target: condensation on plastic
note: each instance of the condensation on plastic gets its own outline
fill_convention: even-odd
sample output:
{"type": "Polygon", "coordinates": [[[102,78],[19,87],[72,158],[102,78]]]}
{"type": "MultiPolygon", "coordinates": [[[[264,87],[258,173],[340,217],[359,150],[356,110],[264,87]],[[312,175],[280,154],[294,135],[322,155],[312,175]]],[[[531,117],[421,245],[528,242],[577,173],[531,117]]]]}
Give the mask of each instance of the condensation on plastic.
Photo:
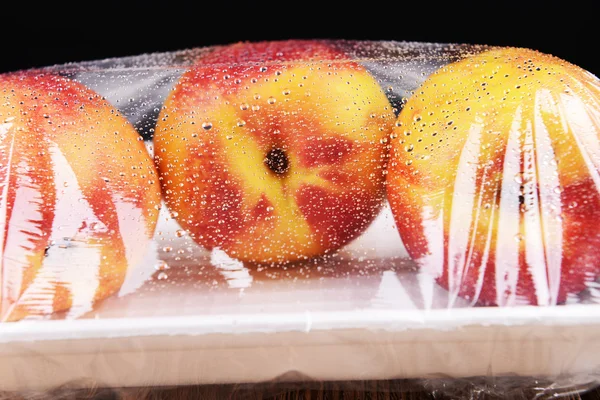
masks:
{"type": "Polygon", "coordinates": [[[600,309],[598,304],[600,189],[600,84],[597,77],[561,60],[529,50],[468,45],[391,42],[294,41],[235,45],[70,64],[0,76],[0,313],[1,388],[46,390],[73,381],[115,386],[264,381],[292,375],[316,380],[418,378],[447,392],[466,389],[500,394],[516,382],[554,382],[544,387],[552,392],[596,381],[600,375],[600,309]]]}

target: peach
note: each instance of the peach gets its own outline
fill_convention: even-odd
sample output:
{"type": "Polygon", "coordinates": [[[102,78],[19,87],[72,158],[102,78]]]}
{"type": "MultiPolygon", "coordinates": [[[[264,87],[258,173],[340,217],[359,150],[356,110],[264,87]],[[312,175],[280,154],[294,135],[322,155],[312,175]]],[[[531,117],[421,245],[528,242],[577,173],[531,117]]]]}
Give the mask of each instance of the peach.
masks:
{"type": "Polygon", "coordinates": [[[600,81],[595,76],[563,60],[531,50],[514,48],[502,48],[480,53],[444,67],[429,77],[408,101],[394,128],[387,189],[389,199],[402,240],[424,273],[431,274],[448,290],[451,303],[459,296],[482,305],[559,304],[585,289],[600,273],[600,81]]]}
{"type": "Polygon", "coordinates": [[[80,84],[69,79],[39,72],[23,72],[0,76],[0,306],[2,321],[12,321],[28,317],[43,317],[55,312],[69,309],[78,314],[89,311],[94,303],[118,291],[129,267],[134,267],[140,260],[146,245],[153,235],[161,199],[157,176],[152,161],[134,128],[99,95],[80,84]]]}
{"type": "Polygon", "coordinates": [[[198,243],[209,249],[219,247],[231,256],[247,262],[288,262],[333,252],[360,235],[370,224],[381,208],[384,198],[386,142],[395,120],[391,105],[376,81],[364,68],[324,42],[287,41],[283,42],[244,43],[216,49],[183,75],[166,101],[159,117],[154,138],[156,161],[166,204],[177,215],[176,219],[198,243]]]}

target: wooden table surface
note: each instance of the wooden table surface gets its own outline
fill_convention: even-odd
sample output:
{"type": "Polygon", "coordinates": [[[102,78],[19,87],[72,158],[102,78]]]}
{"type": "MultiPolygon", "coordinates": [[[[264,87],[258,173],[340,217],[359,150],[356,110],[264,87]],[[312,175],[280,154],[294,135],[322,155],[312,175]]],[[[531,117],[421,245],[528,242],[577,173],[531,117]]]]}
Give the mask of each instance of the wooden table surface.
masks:
{"type": "Polygon", "coordinates": [[[86,399],[103,400],[218,400],[224,399],[265,400],[269,399],[278,400],[338,400],[357,399],[390,400],[459,399],[567,399],[600,400],[600,388],[583,387],[578,390],[544,394],[532,388],[525,389],[516,384],[511,388],[495,389],[492,395],[489,390],[477,390],[467,382],[458,386],[452,381],[431,383],[426,381],[420,382],[395,380],[390,381],[326,382],[292,383],[277,383],[253,385],[212,385],[166,388],[139,388],[74,390],[67,388],[59,388],[51,392],[43,393],[0,393],[0,400],[56,400],[86,399]]]}

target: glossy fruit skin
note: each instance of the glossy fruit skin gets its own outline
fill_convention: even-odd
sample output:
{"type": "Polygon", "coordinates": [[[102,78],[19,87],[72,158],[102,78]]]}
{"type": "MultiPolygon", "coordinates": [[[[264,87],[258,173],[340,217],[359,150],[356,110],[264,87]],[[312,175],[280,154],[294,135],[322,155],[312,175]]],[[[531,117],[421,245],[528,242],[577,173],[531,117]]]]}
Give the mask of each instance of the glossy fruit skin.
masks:
{"type": "Polygon", "coordinates": [[[378,84],[363,67],[324,42],[310,41],[243,43],[216,49],[183,75],[166,101],[158,121],[154,140],[156,161],[167,206],[178,215],[176,219],[197,242],[208,249],[218,247],[239,260],[262,263],[295,261],[335,251],[360,235],[378,214],[384,200],[385,165],[387,154],[386,142],[395,119],[391,106],[378,84]],[[269,167],[269,158],[282,161],[269,167]]]}
{"type": "Polygon", "coordinates": [[[400,115],[393,132],[387,188],[388,197],[400,235],[410,255],[420,266],[422,273],[432,276],[449,291],[450,305],[460,296],[475,304],[508,306],[521,304],[548,305],[562,303],[581,292],[600,275],[600,81],[593,75],[560,59],[531,50],[515,48],[501,48],[473,55],[439,70],[427,79],[409,100],[400,115]]]}
{"type": "Polygon", "coordinates": [[[57,311],[70,310],[79,315],[91,309],[93,304],[118,291],[128,270],[138,264],[155,229],[161,199],[157,175],[151,159],[134,128],[102,97],[77,82],[47,73],[31,71],[0,76],[0,301],[2,321],[13,321],[25,318],[44,318],[57,311]]]}

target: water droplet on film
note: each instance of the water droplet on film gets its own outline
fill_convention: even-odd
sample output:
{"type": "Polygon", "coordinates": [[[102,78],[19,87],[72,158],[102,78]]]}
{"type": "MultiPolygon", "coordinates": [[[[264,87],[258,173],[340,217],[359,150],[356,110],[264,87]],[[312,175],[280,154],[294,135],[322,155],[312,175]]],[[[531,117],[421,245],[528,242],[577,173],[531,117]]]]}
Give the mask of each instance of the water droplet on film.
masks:
{"type": "Polygon", "coordinates": [[[164,271],[170,269],[170,266],[164,261],[159,261],[155,266],[155,270],[160,271],[164,271]]]}
{"type": "Polygon", "coordinates": [[[168,279],[168,275],[164,272],[160,272],[157,276],[157,279],[160,280],[164,280],[168,279]]]}

